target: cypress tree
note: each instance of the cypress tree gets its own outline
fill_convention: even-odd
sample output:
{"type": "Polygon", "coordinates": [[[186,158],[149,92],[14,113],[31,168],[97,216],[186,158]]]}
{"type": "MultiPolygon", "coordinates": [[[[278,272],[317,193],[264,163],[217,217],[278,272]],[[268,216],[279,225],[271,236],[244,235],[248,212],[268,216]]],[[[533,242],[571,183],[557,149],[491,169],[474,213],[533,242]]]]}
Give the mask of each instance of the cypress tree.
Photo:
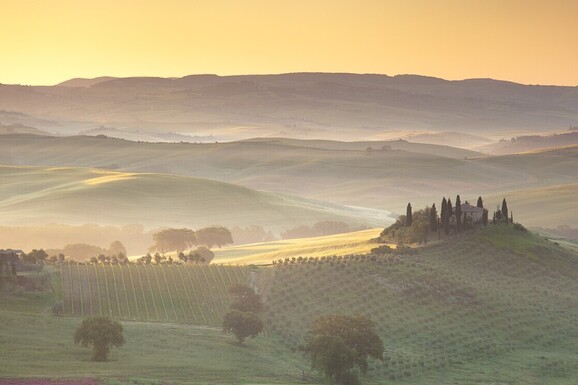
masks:
{"type": "Polygon", "coordinates": [[[447,235],[449,231],[449,225],[447,209],[447,202],[445,197],[443,197],[441,205],[440,224],[442,228],[443,226],[444,232],[447,235]]]}
{"type": "Polygon", "coordinates": [[[406,211],[406,216],[405,227],[410,227],[412,223],[412,208],[411,203],[408,203],[406,211]]]}
{"type": "Polygon", "coordinates": [[[447,202],[444,196],[441,203],[441,207],[440,218],[441,223],[444,223],[447,215],[447,202]]]}
{"type": "MultiPolygon", "coordinates": [[[[488,222],[488,214],[489,216],[488,210],[484,208],[483,210],[482,217],[482,222],[483,226],[487,226],[488,222]]],[[[494,215],[494,219],[495,221],[495,217],[494,215]]]]}
{"type": "Polygon", "coordinates": [[[437,222],[438,218],[437,214],[437,210],[435,206],[435,203],[433,203],[431,208],[430,211],[430,230],[434,232],[437,231],[437,222]]]}
{"type": "Polygon", "coordinates": [[[501,212],[503,218],[506,224],[508,223],[509,218],[508,213],[508,209],[506,201],[506,199],[504,198],[502,203],[501,212]]]}
{"type": "Polygon", "coordinates": [[[485,207],[483,205],[483,201],[481,196],[479,196],[477,202],[477,207],[481,208],[485,207]]]}
{"type": "Polygon", "coordinates": [[[456,196],[455,206],[456,226],[456,232],[461,232],[462,213],[461,208],[461,200],[459,195],[456,196]]]}
{"type": "Polygon", "coordinates": [[[446,210],[444,226],[444,233],[449,236],[450,228],[450,222],[452,215],[453,217],[453,212],[451,200],[449,197],[446,204],[446,210]]]}

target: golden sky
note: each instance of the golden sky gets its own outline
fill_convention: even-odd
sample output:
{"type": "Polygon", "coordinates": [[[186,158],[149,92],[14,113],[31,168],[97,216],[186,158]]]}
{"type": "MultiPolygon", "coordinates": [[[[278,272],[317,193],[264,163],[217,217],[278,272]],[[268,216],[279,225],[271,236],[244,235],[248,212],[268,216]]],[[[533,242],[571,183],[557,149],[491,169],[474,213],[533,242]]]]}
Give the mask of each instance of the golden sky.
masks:
{"type": "Polygon", "coordinates": [[[403,74],[411,73],[454,79],[488,77],[530,84],[578,85],[578,0],[160,0],[0,0],[0,83],[53,84],[75,77],[120,76],[152,76],[175,77],[198,73],[235,74],[279,73],[304,71],[403,74]]]}

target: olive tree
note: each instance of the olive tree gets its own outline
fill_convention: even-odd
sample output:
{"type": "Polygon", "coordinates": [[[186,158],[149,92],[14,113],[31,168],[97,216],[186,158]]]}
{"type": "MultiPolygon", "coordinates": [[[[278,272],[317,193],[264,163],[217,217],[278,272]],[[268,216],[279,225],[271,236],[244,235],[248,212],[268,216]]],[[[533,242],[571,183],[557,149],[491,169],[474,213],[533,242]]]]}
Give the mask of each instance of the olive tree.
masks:
{"type": "Polygon", "coordinates": [[[255,313],[249,312],[243,312],[232,308],[225,316],[223,323],[223,330],[226,332],[233,332],[235,335],[239,344],[242,344],[246,337],[256,337],[263,329],[263,323],[255,313]]]}
{"type": "Polygon", "coordinates": [[[74,334],[74,342],[84,347],[93,346],[93,361],[106,361],[111,347],[119,347],[123,345],[125,341],[123,335],[123,329],[121,324],[116,321],[112,321],[109,317],[97,316],[84,319],[74,334]]]}
{"type": "Polygon", "coordinates": [[[312,367],[325,374],[331,382],[335,381],[340,384],[349,384],[357,382],[357,378],[353,370],[356,366],[363,374],[368,370],[368,357],[382,360],[384,347],[381,340],[374,330],[374,324],[367,317],[360,315],[352,316],[335,314],[323,316],[315,320],[307,338],[307,344],[305,349],[310,355],[312,367]]]}

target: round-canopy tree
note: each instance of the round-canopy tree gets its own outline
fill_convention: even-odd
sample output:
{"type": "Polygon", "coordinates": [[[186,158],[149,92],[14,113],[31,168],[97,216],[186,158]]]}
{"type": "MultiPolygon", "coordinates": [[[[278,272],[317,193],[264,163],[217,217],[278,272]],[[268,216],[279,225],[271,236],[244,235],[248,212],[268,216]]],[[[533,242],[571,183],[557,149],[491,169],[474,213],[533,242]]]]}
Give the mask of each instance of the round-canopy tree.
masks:
{"type": "Polygon", "coordinates": [[[220,226],[213,226],[200,229],[195,232],[196,236],[197,244],[206,245],[210,249],[216,244],[220,249],[222,245],[233,243],[232,235],[228,229],[224,227],[220,226]]]}
{"type": "Polygon", "coordinates": [[[362,315],[351,316],[347,315],[326,315],[315,320],[309,333],[306,350],[311,356],[313,368],[322,371],[331,381],[335,380],[339,383],[351,382],[355,376],[351,371],[354,366],[358,367],[363,374],[368,370],[368,357],[383,360],[383,343],[375,332],[373,322],[362,315]]]}
{"type": "Polygon", "coordinates": [[[232,308],[225,316],[223,324],[223,330],[226,332],[233,332],[241,345],[246,337],[256,337],[263,329],[263,324],[257,315],[251,312],[243,312],[232,308]]]}
{"type": "Polygon", "coordinates": [[[74,342],[84,347],[93,346],[93,361],[106,361],[111,347],[119,347],[123,345],[125,341],[123,335],[123,329],[121,323],[114,321],[107,317],[97,316],[99,317],[91,317],[84,319],[74,334],[74,342]]]}

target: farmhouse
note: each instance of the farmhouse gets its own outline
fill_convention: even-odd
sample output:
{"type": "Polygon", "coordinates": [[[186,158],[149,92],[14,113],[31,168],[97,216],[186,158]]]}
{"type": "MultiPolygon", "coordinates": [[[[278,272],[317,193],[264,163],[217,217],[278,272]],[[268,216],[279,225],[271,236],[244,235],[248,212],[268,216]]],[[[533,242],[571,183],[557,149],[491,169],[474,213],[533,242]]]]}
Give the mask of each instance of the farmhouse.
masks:
{"type": "Polygon", "coordinates": [[[467,202],[466,203],[460,205],[461,211],[464,215],[465,215],[467,219],[473,223],[482,222],[483,208],[477,207],[478,206],[473,206],[467,202]]]}

